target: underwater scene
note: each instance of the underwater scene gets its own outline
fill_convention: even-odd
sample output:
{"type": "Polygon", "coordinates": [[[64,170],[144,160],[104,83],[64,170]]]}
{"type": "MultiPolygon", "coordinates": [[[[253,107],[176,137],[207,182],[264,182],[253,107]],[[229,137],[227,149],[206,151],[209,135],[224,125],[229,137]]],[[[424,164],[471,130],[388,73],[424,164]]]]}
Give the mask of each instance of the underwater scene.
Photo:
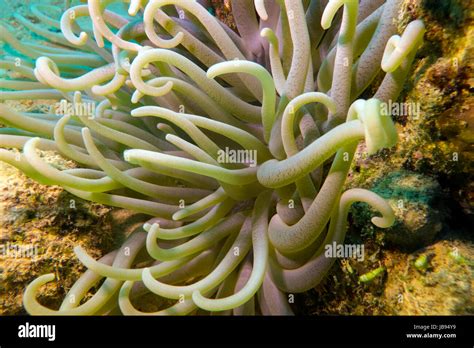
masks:
{"type": "Polygon", "coordinates": [[[195,316],[472,316],[474,312],[474,198],[473,165],[474,120],[473,77],[474,1],[457,0],[0,0],[0,315],[5,316],[128,316],[188,315],[195,316]]]}

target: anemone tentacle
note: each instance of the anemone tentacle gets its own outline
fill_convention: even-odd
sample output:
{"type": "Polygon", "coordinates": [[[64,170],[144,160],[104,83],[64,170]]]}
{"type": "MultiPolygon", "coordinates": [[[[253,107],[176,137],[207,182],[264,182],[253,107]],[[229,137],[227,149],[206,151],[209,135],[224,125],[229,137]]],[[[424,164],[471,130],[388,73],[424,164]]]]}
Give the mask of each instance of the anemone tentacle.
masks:
{"type": "Polygon", "coordinates": [[[57,311],[41,305],[36,297],[40,287],[54,280],[54,274],[43,275],[29,283],[23,298],[24,308],[32,315],[88,315],[120,312],[132,315],[186,315],[203,309],[216,314],[238,314],[290,315],[294,313],[284,293],[306,291],[318,284],[335,261],[322,252],[328,243],[343,243],[350,204],[359,201],[367,202],[383,215],[371,220],[377,227],[388,228],[394,221],[393,213],[386,200],[363,188],[342,191],[359,141],[365,141],[369,154],[397,145],[397,131],[391,118],[381,105],[398,97],[426,28],[420,20],[412,21],[398,37],[393,19],[398,15],[401,0],[360,1],[356,0],[329,0],[324,9],[319,1],[281,0],[232,1],[237,28],[234,32],[195,0],[130,0],[124,11],[108,6],[119,0],[88,0],[88,4],[67,8],[60,17],[60,7],[32,5],[31,12],[43,25],[17,14],[15,20],[50,43],[46,45],[17,39],[11,27],[0,23],[0,39],[10,54],[0,58],[0,67],[14,76],[0,80],[0,100],[46,99],[54,105],[48,113],[18,112],[0,103],[0,122],[9,128],[0,128],[0,160],[16,167],[41,184],[62,186],[66,191],[82,199],[144,213],[150,218],[143,228],[129,236],[121,248],[95,260],[81,245],[74,248],[75,255],[89,269],[78,279],[57,311]],[[177,302],[154,312],[142,312],[131,303],[148,292],[177,302]],[[77,169],[59,170],[44,160],[39,150],[55,151],[78,164],[77,169]],[[379,73],[387,73],[373,98],[358,99],[379,73]],[[82,301],[102,278],[104,282],[88,301],[82,301]],[[89,17],[92,27],[82,23],[89,17]]]}

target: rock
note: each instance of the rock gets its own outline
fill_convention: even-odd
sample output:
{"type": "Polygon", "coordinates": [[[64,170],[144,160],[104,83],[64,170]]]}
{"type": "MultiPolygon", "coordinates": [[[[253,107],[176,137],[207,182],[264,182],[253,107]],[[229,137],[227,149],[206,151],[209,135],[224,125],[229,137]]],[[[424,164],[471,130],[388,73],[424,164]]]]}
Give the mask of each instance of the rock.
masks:
{"type": "Polygon", "coordinates": [[[370,217],[377,214],[364,203],[355,204],[353,210],[353,216],[356,227],[360,228],[363,234],[371,234],[375,232],[383,236],[382,241],[390,246],[394,246],[406,250],[414,250],[427,245],[431,243],[442,228],[445,210],[442,204],[442,191],[437,181],[430,177],[409,171],[400,170],[379,178],[373,185],[371,190],[388,200],[396,216],[396,221],[390,229],[377,229],[370,221],[370,217]]]}
{"type": "Polygon", "coordinates": [[[449,239],[438,241],[428,247],[411,254],[406,254],[395,251],[386,251],[385,258],[395,260],[393,267],[389,269],[383,299],[386,314],[397,315],[472,315],[474,311],[474,299],[472,295],[473,263],[474,247],[471,241],[462,240],[459,235],[454,235],[451,231],[449,239]],[[421,274],[414,266],[418,256],[424,254],[430,257],[430,267],[421,274]],[[453,253],[459,257],[452,257],[453,253]]]}

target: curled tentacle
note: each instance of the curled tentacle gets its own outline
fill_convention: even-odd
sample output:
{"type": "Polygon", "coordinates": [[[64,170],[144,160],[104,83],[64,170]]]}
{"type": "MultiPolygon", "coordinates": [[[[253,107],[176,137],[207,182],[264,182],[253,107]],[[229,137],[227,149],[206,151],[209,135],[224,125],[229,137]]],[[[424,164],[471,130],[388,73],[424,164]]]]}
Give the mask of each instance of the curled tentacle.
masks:
{"type": "Polygon", "coordinates": [[[332,215],[329,230],[325,239],[321,246],[316,252],[309,262],[299,268],[291,270],[285,270],[276,265],[275,262],[271,262],[271,267],[272,277],[275,281],[276,285],[283,291],[288,292],[303,292],[315,287],[330,268],[336,259],[325,255],[325,246],[334,243],[339,244],[343,243],[346,230],[346,221],[350,206],[355,202],[364,202],[369,204],[383,215],[380,217],[375,217],[371,220],[377,227],[384,228],[390,227],[393,223],[395,219],[393,211],[387,201],[370,191],[362,189],[350,189],[343,193],[339,201],[338,207],[334,211],[332,215]]]}
{"type": "Polygon", "coordinates": [[[387,43],[382,59],[381,65],[383,70],[386,72],[392,72],[397,69],[405,58],[409,55],[412,50],[416,49],[423,38],[425,27],[422,21],[418,20],[409,23],[401,37],[397,35],[391,37],[387,43]]]}
{"type": "Polygon", "coordinates": [[[261,120],[264,130],[264,137],[268,142],[271,129],[275,120],[275,101],[276,103],[275,86],[272,77],[265,68],[258,64],[247,61],[239,61],[237,60],[233,62],[225,62],[214,65],[207,72],[207,76],[210,78],[214,78],[219,75],[235,72],[242,72],[250,74],[258,78],[261,82],[263,91],[262,112],[261,120]]]}
{"type": "MultiPolygon", "coordinates": [[[[92,19],[95,37],[96,37],[97,44],[100,48],[104,46],[103,37],[107,38],[107,39],[120,48],[132,51],[138,51],[142,46],[138,44],[126,41],[122,39],[113,33],[108,27],[104,19],[104,15],[102,14],[102,10],[110,3],[117,0],[88,0],[88,7],[91,19],[92,19]]],[[[117,17],[105,18],[111,21],[112,24],[118,27],[122,27],[124,25],[128,23],[128,21],[121,17],[117,17]]]]}
{"type": "Polygon", "coordinates": [[[153,87],[149,86],[142,80],[141,73],[144,66],[152,62],[161,61],[175,66],[184,72],[208,94],[214,100],[231,113],[245,121],[258,122],[260,118],[260,108],[244,102],[228,91],[215,81],[209,79],[201,68],[183,56],[171,51],[160,49],[150,49],[146,50],[142,50],[132,63],[130,71],[130,76],[135,87],[143,93],[149,95],[159,96],[168,93],[172,88],[172,81],[161,87],[153,87]]]}
{"type": "Polygon", "coordinates": [[[224,257],[210,274],[197,282],[190,285],[178,286],[170,285],[160,282],[154,278],[149,269],[145,269],[142,275],[142,279],[146,287],[152,292],[158,295],[173,299],[191,297],[193,292],[199,290],[202,294],[217,287],[240,263],[247,254],[251,246],[250,219],[245,219],[245,216],[239,215],[234,215],[234,221],[230,228],[240,230],[239,234],[224,257]]]}
{"type": "Polygon", "coordinates": [[[358,112],[359,120],[354,120],[340,125],[316,140],[307,147],[293,156],[282,161],[270,160],[261,165],[258,172],[258,179],[261,184],[267,187],[275,188],[287,185],[302,177],[319,166],[335,152],[344,145],[351,144],[360,140],[365,136],[369,153],[373,153],[384,147],[392,147],[396,141],[396,132],[391,118],[387,115],[382,115],[382,111],[380,105],[380,101],[373,99],[364,103],[364,109],[358,112]]]}
{"type": "MultiPolygon", "coordinates": [[[[54,280],[54,274],[46,274],[38,278],[28,285],[24,295],[24,305],[26,310],[33,315],[91,315],[103,309],[102,307],[107,304],[108,300],[119,290],[122,282],[114,279],[107,279],[93,297],[83,304],[73,308],[64,309],[56,311],[43,306],[37,301],[36,296],[39,288],[43,285],[54,280]]],[[[130,237],[117,254],[113,263],[114,267],[130,267],[137,254],[143,245],[145,238],[144,233],[136,233],[130,237]]]]}

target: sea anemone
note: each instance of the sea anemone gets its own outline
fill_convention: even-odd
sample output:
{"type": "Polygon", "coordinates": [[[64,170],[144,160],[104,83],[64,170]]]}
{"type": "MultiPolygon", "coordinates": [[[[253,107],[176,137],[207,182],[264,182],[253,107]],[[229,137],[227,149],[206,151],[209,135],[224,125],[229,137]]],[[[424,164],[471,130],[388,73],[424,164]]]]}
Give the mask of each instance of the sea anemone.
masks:
{"type": "Polygon", "coordinates": [[[107,314],[118,307],[123,314],[190,314],[199,309],[227,314],[293,314],[287,295],[313,289],[324,277],[336,259],[324,255],[325,244],[344,243],[348,211],[353,202],[366,202],[382,215],[371,220],[381,229],[391,226],[395,218],[387,201],[365,189],[342,190],[358,143],[364,139],[369,154],[394,146],[398,135],[389,113],[381,105],[397,99],[423,37],[424,27],[419,19],[409,23],[401,36],[397,36],[396,22],[401,0],[308,0],[231,0],[235,31],[210,14],[207,1],[181,0],[129,0],[128,14],[110,0],[87,0],[87,4],[67,8],[59,19],[53,16],[61,9],[47,5],[32,6],[31,12],[48,30],[17,14],[16,21],[53,43],[49,46],[16,39],[8,25],[0,26],[0,36],[15,53],[0,60],[0,67],[18,73],[23,79],[1,81],[1,99],[49,99],[59,101],[49,113],[20,113],[0,104],[0,120],[12,128],[0,128],[0,158],[41,183],[58,186],[83,199],[150,215],[150,220],[139,230],[130,235],[121,248],[96,261],[79,245],[74,250],[79,260],[88,268],[67,294],[59,310],[48,309],[35,299],[39,288],[55,278],[54,274],[42,275],[29,284],[24,295],[24,307],[32,315],[76,315],[107,314]],[[177,303],[157,312],[140,312],[131,301],[150,292],[177,303]],[[52,150],[78,163],[79,168],[60,170],[45,162],[37,150],[52,150]],[[382,69],[386,74],[372,99],[357,99],[370,86],[382,69]],[[105,281],[87,302],[82,300],[104,277],[105,281]]]}

